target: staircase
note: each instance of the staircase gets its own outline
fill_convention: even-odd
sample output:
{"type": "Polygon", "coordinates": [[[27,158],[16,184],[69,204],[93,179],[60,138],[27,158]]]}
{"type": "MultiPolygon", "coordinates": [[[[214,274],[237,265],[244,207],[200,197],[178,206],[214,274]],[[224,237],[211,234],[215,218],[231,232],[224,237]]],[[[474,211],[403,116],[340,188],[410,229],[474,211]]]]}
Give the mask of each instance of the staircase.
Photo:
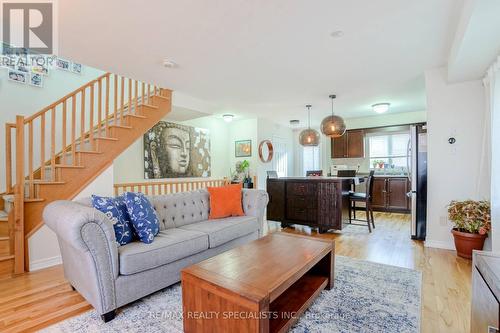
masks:
{"type": "Polygon", "coordinates": [[[107,73],[81,87],[30,117],[16,116],[16,123],[6,123],[6,181],[7,191],[0,202],[0,277],[13,272],[17,274],[29,270],[28,263],[27,239],[43,225],[42,214],[44,207],[52,201],[64,199],[71,200],[83,189],[112,164],[116,157],[171,111],[171,91],[149,84],[117,75],[107,73]]]}

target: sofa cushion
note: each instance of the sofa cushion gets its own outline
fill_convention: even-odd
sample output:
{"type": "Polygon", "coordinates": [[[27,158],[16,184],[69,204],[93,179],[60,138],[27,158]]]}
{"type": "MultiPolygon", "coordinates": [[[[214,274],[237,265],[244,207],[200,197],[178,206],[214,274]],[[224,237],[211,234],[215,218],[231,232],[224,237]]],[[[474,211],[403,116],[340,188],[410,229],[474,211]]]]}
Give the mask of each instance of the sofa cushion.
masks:
{"type": "Polygon", "coordinates": [[[152,242],[154,238],[159,232],[159,221],[156,212],[151,205],[150,201],[141,193],[126,192],[124,195],[127,208],[134,230],[141,242],[148,244],[152,242]]]}
{"type": "Polygon", "coordinates": [[[120,274],[124,275],[128,275],[155,268],[198,253],[208,249],[208,237],[206,233],[196,231],[175,228],[162,231],[156,236],[151,244],[145,244],[141,242],[135,242],[119,247],[119,266],[120,274]]]}
{"type": "Polygon", "coordinates": [[[204,221],[208,219],[209,211],[209,196],[207,190],[204,189],[190,192],[184,192],[166,195],[148,196],[151,202],[158,215],[160,224],[160,230],[178,227],[188,224],[204,221]]]}
{"type": "Polygon", "coordinates": [[[242,207],[241,184],[234,184],[225,186],[217,187],[208,187],[207,189],[210,195],[210,210],[209,219],[218,219],[233,216],[243,216],[244,214],[242,207]]]}
{"type": "Polygon", "coordinates": [[[125,205],[122,199],[110,197],[103,197],[95,195],[92,195],[92,203],[93,207],[104,213],[111,221],[113,224],[116,240],[119,245],[125,245],[133,241],[133,237],[132,228],[132,224],[125,205]]]}
{"type": "Polygon", "coordinates": [[[239,216],[237,217],[230,217],[222,219],[214,219],[187,225],[180,227],[181,229],[202,232],[208,234],[209,247],[213,248],[235,239],[252,233],[259,230],[259,224],[256,217],[248,216],[239,216]]]}

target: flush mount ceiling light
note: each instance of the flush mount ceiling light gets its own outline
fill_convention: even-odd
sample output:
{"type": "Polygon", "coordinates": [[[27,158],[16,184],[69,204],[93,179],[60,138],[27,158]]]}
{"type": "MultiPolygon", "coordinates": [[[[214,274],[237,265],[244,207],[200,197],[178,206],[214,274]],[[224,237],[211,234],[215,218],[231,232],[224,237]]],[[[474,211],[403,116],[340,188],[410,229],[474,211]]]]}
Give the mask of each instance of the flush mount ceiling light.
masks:
{"type": "Polygon", "coordinates": [[[166,58],[163,61],[163,66],[167,68],[173,68],[177,67],[177,64],[171,60],[166,58]]]}
{"type": "Polygon", "coordinates": [[[390,103],[376,103],[378,104],[373,104],[372,107],[373,111],[377,113],[384,113],[388,111],[389,109],[390,103]]]}
{"type": "Polygon", "coordinates": [[[290,125],[293,127],[295,127],[299,125],[300,123],[300,121],[296,119],[293,119],[289,121],[290,125]]]}
{"type": "Polygon", "coordinates": [[[344,120],[342,117],[334,115],[333,108],[333,102],[336,97],[337,96],[332,94],[333,95],[328,95],[332,102],[332,114],[323,119],[321,126],[321,132],[325,135],[331,138],[336,138],[341,137],[345,133],[346,129],[346,125],[344,120]]]}
{"type": "Polygon", "coordinates": [[[334,31],[331,33],[330,34],[331,37],[335,38],[339,38],[343,36],[344,34],[345,33],[341,30],[337,30],[335,31],[334,31]]]}
{"type": "Polygon", "coordinates": [[[232,121],[234,117],[234,115],[230,114],[225,114],[221,117],[225,120],[224,121],[228,123],[232,121]]]}
{"type": "Polygon", "coordinates": [[[310,111],[311,105],[305,105],[308,110],[308,129],[306,129],[300,132],[299,137],[299,143],[303,146],[318,146],[320,137],[319,133],[315,130],[310,128],[310,111]]]}

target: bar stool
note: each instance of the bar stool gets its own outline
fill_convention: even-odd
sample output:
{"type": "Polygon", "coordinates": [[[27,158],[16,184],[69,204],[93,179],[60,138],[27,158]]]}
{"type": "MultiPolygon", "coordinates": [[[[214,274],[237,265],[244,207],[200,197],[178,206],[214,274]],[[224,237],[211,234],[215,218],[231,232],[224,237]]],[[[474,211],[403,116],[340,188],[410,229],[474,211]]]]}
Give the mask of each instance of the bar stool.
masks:
{"type": "MultiPolygon", "coordinates": [[[[372,205],[373,185],[374,171],[372,170],[369,174],[366,184],[366,193],[358,192],[351,192],[348,197],[349,201],[348,210],[349,208],[349,223],[354,224],[351,222],[354,221],[360,221],[367,222],[369,231],[371,234],[372,230],[372,225],[375,229],[372,205]],[[356,210],[365,210],[367,219],[363,220],[357,219],[355,214],[356,210]],[[356,202],[364,202],[366,207],[356,207],[356,202]],[[351,218],[352,212],[354,212],[354,218],[351,218]]],[[[353,225],[365,225],[363,224],[355,224],[353,225]]]]}

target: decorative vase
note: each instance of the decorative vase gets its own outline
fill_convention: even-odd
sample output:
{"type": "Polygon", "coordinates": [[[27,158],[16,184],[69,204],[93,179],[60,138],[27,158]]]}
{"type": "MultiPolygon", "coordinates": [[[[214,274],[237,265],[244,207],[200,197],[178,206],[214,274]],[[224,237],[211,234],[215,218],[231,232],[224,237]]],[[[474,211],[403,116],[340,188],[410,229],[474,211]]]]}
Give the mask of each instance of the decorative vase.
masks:
{"type": "Polygon", "coordinates": [[[245,182],[247,183],[243,183],[243,188],[252,189],[253,187],[253,182],[245,182]]]}
{"type": "Polygon", "coordinates": [[[484,245],[485,240],[488,235],[475,234],[463,232],[459,231],[453,228],[451,231],[454,237],[455,246],[457,251],[458,256],[469,259],[473,258],[472,257],[472,250],[482,250],[484,245]]]}

